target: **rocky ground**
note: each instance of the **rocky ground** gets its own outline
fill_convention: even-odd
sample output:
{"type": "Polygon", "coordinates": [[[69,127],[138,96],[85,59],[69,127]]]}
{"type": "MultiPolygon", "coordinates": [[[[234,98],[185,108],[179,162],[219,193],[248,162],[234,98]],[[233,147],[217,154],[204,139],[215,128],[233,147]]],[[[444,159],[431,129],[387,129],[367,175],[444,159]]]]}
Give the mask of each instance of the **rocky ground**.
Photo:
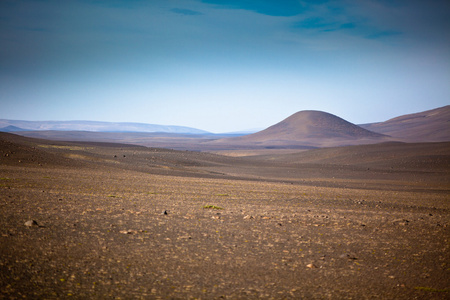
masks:
{"type": "Polygon", "coordinates": [[[360,168],[339,170],[323,165],[298,166],[296,170],[283,165],[278,168],[262,160],[229,158],[207,154],[162,150],[120,145],[72,144],[20,139],[8,135],[1,138],[0,179],[0,298],[155,299],[398,299],[444,299],[450,297],[449,170],[441,168],[437,171],[390,174],[384,179],[375,172],[358,179],[360,168]]]}

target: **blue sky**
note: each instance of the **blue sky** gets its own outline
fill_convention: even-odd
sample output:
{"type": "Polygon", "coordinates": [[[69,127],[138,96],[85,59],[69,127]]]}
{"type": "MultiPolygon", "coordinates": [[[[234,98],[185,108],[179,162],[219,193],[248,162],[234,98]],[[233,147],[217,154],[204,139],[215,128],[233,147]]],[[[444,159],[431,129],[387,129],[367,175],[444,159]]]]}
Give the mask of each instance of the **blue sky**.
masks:
{"type": "Polygon", "coordinates": [[[228,132],[270,126],[298,111],[309,109],[328,111],[354,123],[383,121],[396,116],[430,109],[450,104],[450,1],[394,0],[301,1],[297,0],[151,0],[106,1],[92,0],[61,1],[41,0],[1,0],[0,8],[0,118],[28,120],[86,120],[146,123],[189,126],[213,132],[228,132]]]}

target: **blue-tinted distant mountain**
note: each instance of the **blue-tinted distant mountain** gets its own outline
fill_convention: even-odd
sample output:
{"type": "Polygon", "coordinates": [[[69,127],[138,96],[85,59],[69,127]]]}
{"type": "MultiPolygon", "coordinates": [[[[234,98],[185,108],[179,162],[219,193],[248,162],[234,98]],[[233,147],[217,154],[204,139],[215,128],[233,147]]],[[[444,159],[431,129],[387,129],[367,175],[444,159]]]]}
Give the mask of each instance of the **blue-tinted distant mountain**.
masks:
{"type": "Polygon", "coordinates": [[[58,131],[81,131],[104,132],[158,132],[184,134],[206,134],[209,132],[198,129],[189,127],[168,125],[161,125],[140,123],[120,122],[79,121],[34,121],[8,120],[2,119],[0,122],[0,128],[6,129],[11,132],[16,131],[47,131],[51,130],[58,131]],[[18,130],[10,130],[16,128],[18,130]]]}
{"type": "Polygon", "coordinates": [[[2,128],[0,128],[0,132],[13,132],[28,131],[25,129],[14,126],[10,125],[2,128]]]}

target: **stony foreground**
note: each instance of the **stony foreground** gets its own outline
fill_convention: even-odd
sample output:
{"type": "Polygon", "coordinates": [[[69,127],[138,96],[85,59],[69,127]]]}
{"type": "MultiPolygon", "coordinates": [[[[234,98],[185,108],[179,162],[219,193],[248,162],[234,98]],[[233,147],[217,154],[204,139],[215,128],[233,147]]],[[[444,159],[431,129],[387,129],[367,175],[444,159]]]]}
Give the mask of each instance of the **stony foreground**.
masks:
{"type": "Polygon", "coordinates": [[[5,163],[0,166],[0,298],[15,299],[25,298],[42,299],[70,298],[83,299],[257,299],[444,299],[450,297],[449,192],[443,187],[415,190],[412,182],[410,190],[384,189],[379,182],[372,182],[369,189],[319,186],[250,180],[238,180],[184,176],[166,176],[106,166],[83,164],[50,165],[5,163]],[[381,189],[372,188],[379,184],[381,189]]]}

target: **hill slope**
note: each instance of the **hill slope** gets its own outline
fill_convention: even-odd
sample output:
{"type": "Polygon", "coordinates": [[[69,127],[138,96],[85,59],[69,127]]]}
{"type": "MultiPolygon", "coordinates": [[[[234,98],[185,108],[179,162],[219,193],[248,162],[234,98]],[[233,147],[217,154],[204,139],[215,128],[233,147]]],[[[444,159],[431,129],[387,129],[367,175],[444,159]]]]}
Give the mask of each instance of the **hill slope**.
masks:
{"type": "Polygon", "coordinates": [[[446,171],[450,169],[450,142],[430,143],[414,143],[388,142],[371,145],[362,145],[316,149],[292,154],[262,157],[258,158],[280,163],[287,163],[291,165],[299,165],[312,164],[325,165],[325,164],[368,168],[376,170],[381,169],[390,172],[397,170],[422,171],[441,170],[446,171]]]}
{"type": "Polygon", "coordinates": [[[386,121],[384,122],[360,125],[362,127],[368,130],[388,135],[407,142],[433,142],[450,141],[450,105],[449,105],[435,109],[417,113],[400,116],[386,121]]]}
{"type": "Polygon", "coordinates": [[[329,113],[318,111],[301,111],[294,114],[282,121],[262,131],[249,135],[236,138],[222,139],[211,143],[227,143],[241,145],[275,147],[284,147],[305,146],[320,147],[349,145],[367,143],[374,143],[389,140],[387,136],[367,130],[329,113]]]}

